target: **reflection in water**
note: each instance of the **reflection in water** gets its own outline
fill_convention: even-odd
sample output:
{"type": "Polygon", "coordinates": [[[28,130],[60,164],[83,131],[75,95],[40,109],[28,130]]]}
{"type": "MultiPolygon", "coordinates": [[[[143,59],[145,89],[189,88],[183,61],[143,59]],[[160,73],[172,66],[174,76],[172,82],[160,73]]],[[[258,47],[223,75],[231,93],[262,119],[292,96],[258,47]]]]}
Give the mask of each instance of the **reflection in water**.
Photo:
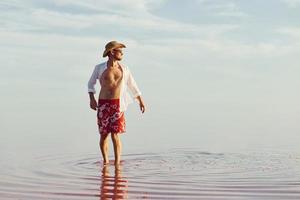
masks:
{"type": "Polygon", "coordinates": [[[190,150],[175,150],[162,153],[130,154],[123,156],[125,162],[116,167],[112,164],[107,165],[102,167],[102,163],[98,161],[98,154],[88,155],[49,155],[37,158],[29,163],[20,165],[16,168],[10,166],[16,166],[8,160],[8,165],[0,165],[0,200],[20,199],[25,200],[65,200],[75,199],[79,200],[130,199],[167,199],[178,200],[187,199],[194,200],[203,199],[207,200],[226,199],[239,199],[268,200],[283,199],[287,200],[300,199],[300,153],[260,152],[232,153],[214,153],[190,150]]]}
{"type": "Polygon", "coordinates": [[[112,199],[117,199],[115,200],[122,199],[128,199],[128,181],[123,178],[125,177],[122,177],[122,172],[121,165],[118,165],[113,168],[115,168],[114,172],[114,176],[111,176],[109,170],[109,165],[104,165],[102,169],[102,174],[101,178],[102,182],[100,188],[100,198],[101,200],[112,199]]]}

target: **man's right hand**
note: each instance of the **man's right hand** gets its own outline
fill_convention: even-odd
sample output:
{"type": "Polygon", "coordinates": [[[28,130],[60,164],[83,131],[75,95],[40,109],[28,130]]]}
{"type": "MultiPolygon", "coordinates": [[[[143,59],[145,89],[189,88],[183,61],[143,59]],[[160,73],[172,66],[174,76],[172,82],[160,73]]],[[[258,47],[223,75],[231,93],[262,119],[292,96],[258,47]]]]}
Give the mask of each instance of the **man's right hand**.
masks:
{"type": "Polygon", "coordinates": [[[90,108],[94,110],[97,110],[97,101],[94,99],[90,99],[90,108]]]}

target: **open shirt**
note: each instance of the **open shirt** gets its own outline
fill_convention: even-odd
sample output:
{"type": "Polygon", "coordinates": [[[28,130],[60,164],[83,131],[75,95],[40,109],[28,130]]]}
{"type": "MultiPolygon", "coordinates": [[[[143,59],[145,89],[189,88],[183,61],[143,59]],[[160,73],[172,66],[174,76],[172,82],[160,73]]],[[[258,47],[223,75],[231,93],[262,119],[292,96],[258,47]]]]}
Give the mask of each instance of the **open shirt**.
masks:
{"type": "MultiPolygon", "coordinates": [[[[133,102],[131,97],[130,96],[127,91],[127,87],[129,89],[132,94],[133,97],[135,98],[141,95],[141,92],[138,87],[128,67],[120,63],[119,63],[122,69],[123,73],[122,82],[121,80],[120,99],[119,97],[120,105],[120,111],[122,112],[126,110],[129,104],[133,102]]],[[[98,78],[100,85],[101,88],[101,84],[100,80],[103,73],[107,67],[107,61],[106,61],[95,66],[94,70],[88,82],[88,92],[92,92],[94,94],[96,93],[95,86],[98,78]]]]}

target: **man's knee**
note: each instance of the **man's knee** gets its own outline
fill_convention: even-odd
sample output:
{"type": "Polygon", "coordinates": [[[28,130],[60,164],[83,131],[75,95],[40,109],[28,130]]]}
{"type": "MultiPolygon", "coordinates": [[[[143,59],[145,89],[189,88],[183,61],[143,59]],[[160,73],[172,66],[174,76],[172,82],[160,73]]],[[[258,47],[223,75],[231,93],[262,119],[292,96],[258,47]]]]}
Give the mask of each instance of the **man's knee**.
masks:
{"type": "Polygon", "coordinates": [[[105,141],[108,137],[109,134],[101,134],[100,141],[105,141]]]}
{"type": "Polygon", "coordinates": [[[112,140],[116,141],[119,140],[119,137],[117,133],[111,133],[111,136],[112,140]]]}

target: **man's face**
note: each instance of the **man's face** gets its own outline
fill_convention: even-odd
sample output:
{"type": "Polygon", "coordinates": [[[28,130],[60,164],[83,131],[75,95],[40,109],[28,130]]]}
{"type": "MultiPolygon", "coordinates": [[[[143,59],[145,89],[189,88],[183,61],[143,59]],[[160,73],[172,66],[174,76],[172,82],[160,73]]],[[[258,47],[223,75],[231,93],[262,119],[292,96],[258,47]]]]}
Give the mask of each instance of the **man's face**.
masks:
{"type": "Polygon", "coordinates": [[[116,48],[118,49],[113,49],[112,52],[113,58],[116,60],[121,61],[123,56],[123,52],[121,48],[116,48]]]}

